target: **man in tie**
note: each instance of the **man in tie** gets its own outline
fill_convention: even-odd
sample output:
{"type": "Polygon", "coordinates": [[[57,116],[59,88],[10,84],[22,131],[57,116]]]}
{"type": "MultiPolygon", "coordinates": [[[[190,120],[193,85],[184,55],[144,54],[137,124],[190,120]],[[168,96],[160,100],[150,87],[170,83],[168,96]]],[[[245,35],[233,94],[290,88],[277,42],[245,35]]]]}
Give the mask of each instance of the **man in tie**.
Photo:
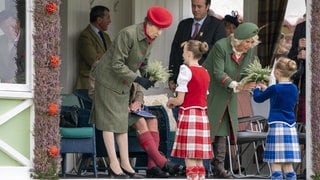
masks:
{"type": "MultiPolygon", "coordinates": [[[[176,82],[180,66],[183,62],[182,53],[184,48],[181,48],[181,44],[187,40],[194,39],[207,42],[210,49],[216,41],[226,36],[225,29],[224,25],[222,21],[212,16],[208,16],[208,12],[211,4],[211,0],[191,0],[192,8],[192,12],[194,16],[193,18],[188,18],[181,21],[178,26],[174,39],[172,43],[170,56],[169,67],[171,71],[172,75],[169,79],[168,84],[171,91],[175,92],[176,82]]],[[[204,54],[199,63],[202,64],[206,58],[208,54],[204,54]]]]}
{"type": "Polygon", "coordinates": [[[79,37],[78,45],[79,59],[79,72],[76,85],[76,89],[89,89],[89,79],[90,71],[92,67],[102,56],[107,50],[111,44],[111,40],[109,36],[106,32],[108,28],[108,26],[111,22],[109,11],[108,7],[98,5],[92,8],[90,12],[90,23],[81,33],[79,37]]]}

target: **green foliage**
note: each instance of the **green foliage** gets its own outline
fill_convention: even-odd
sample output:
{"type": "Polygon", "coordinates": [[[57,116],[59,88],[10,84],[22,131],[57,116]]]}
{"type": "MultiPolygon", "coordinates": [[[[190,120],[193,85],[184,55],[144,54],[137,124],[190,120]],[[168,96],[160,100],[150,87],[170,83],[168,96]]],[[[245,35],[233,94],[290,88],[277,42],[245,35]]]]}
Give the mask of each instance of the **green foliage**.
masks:
{"type": "Polygon", "coordinates": [[[256,56],[252,63],[248,65],[248,66],[244,71],[246,72],[242,74],[246,76],[241,80],[241,82],[239,83],[244,84],[251,82],[266,82],[266,84],[269,80],[269,78],[271,71],[271,70],[268,66],[264,68],[262,68],[262,64],[261,66],[259,59],[256,56]]]}
{"type": "Polygon", "coordinates": [[[317,173],[316,173],[310,177],[314,180],[320,180],[320,176],[319,172],[317,173]]]}

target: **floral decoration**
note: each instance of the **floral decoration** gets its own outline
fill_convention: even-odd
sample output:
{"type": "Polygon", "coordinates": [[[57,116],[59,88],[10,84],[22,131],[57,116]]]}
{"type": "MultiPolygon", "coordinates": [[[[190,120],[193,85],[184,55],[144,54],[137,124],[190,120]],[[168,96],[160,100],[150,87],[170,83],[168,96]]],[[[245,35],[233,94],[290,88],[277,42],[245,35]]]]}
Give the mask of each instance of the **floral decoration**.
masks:
{"type": "MultiPolygon", "coordinates": [[[[316,3],[316,1],[310,1],[312,2],[306,1],[311,4],[312,4],[312,8],[311,13],[306,17],[310,17],[311,27],[309,25],[310,31],[310,39],[307,39],[307,41],[310,40],[311,48],[310,52],[311,52],[310,58],[306,59],[307,64],[310,68],[312,75],[310,85],[311,90],[310,99],[310,121],[305,122],[310,125],[311,131],[312,140],[309,141],[312,143],[312,154],[309,154],[312,158],[312,171],[315,172],[315,176],[311,179],[320,179],[320,143],[319,139],[320,135],[320,122],[319,124],[320,110],[319,106],[320,100],[320,92],[319,94],[320,86],[320,64],[318,61],[320,57],[320,42],[319,44],[320,38],[319,34],[320,28],[320,18],[319,14],[320,10],[320,3],[316,3]],[[311,20],[312,16],[312,22],[311,20]]],[[[307,169],[307,173],[310,169],[308,169],[307,169]]]]}
{"type": "Polygon", "coordinates": [[[50,146],[49,150],[49,154],[51,157],[55,157],[59,155],[59,150],[57,146],[53,145],[51,146],[50,146]]]}
{"type": "Polygon", "coordinates": [[[46,6],[46,10],[48,14],[52,14],[56,12],[57,11],[57,7],[56,3],[52,2],[50,4],[49,2],[46,6]]]}
{"type": "Polygon", "coordinates": [[[34,65],[35,70],[34,77],[34,106],[35,113],[33,135],[34,133],[34,148],[33,152],[35,155],[33,161],[34,166],[31,174],[33,179],[59,179],[58,173],[59,173],[61,161],[61,157],[59,153],[60,145],[59,120],[59,108],[61,104],[60,93],[61,95],[59,64],[60,66],[60,61],[58,57],[60,56],[60,36],[61,24],[60,26],[59,6],[62,0],[36,0],[38,1],[33,1],[34,5],[33,13],[34,25],[33,40],[34,39],[33,51],[34,65]]]}
{"type": "Polygon", "coordinates": [[[60,60],[59,61],[59,57],[55,56],[52,56],[50,57],[51,65],[53,68],[57,68],[59,64],[60,60]]]}
{"type": "Polygon", "coordinates": [[[50,103],[48,109],[48,111],[49,115],[53,116],[57,114],[58,114],[59,110],[59,106],[58,105],[54,103],[50,103]]]}

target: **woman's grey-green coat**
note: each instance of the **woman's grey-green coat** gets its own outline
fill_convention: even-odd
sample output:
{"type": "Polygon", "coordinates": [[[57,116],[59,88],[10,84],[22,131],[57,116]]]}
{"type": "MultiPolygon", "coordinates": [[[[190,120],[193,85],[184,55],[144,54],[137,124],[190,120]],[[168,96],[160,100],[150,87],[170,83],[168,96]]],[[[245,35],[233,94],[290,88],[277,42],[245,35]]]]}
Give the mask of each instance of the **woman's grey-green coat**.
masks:
{"type": "Polygon", "coordinates": [[[143,23],[139,24],[133,25],[121,30],[111,46],[101,59],[94,71],[95,81],[95,92],[93,109],[91,118],[91,122],[95,122],[98,129],[108,131],[119,133],[123,133],[127,132],[128,126],[128,110],[130,91],[133,82],[138,75],[137,73],[138,69],[143,76],[145,73],[152,46],[153,45],[148,43],[148,40],[144,32],[143,23]]]}
{"type": "Polygon", "coordinates": [[[242,78],[242,74],[244,73],[244,69],[251,63],[252,59],[253,50],[251,49],[246,53],[242,54],[243,58],[238,62],[232,58],[233,52],[231,44],[231,38],[227,37],[222,39],[217,42],[211,50],[203,65],[208,71],[211,77],[209,89],[208,102],[208,116],[210,121],[211,131],[211,137],[213,142],[215,136],[231,136],[236,142],[236,136],[238,128],[238,120],[237,116],[238,112],[237,105],[237,94],[234,93],[232,89],[228,87],[231,82],[235,81],[239,82],[242,78]],[[231,122],[229,127],[228,122],[231,122]]]}

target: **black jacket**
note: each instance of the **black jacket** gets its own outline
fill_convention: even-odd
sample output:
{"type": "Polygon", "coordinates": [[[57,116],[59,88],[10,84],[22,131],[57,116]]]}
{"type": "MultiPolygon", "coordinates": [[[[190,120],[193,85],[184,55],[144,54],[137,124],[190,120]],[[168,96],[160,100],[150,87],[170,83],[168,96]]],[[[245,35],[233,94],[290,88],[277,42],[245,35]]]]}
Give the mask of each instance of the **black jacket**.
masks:
{"type": "MultiPolygon", "coordinates": [[[[174,39],[172,43],[170,56],[169,67],[170,72],[171,71],[172,75],[169,79],[169,80],[173,80],[176,82],[179,71],[180,66],[183,62],[183,56],[182,58],[183,49],[181,48],[181,44],[185,41],[192,39],[191,36],[192,30],[192,26],[194,22],[194,18],[189,18],[181,21],[178,26],[174,39]]],[[[204,21],[198,34],[195,39],[200,41],[204,41],[208,43],[210,49],[213,46],[216,41],[226,36],[224,22],[212,16],[208,15],[204,21]]],[[[203,63],[207,56],[207,54],[204,54],[202,58],[199,62],[199,65],[203,63]]]]}

